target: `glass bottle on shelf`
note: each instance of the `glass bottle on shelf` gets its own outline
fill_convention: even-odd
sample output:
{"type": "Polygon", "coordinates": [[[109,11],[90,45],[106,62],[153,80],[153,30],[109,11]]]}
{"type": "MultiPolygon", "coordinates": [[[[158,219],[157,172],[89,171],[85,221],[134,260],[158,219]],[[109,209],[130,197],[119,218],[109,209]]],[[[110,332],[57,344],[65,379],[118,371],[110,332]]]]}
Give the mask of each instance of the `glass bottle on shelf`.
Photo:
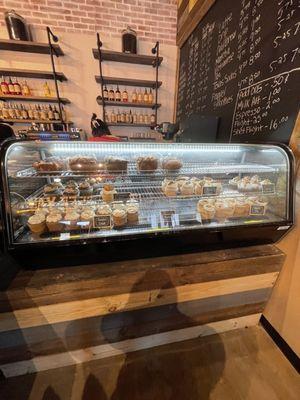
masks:
{"type": "Polygon", "coordinates": [[[145,90],[143,98],[144,103],[148,103],[149,99],[147,90],[145,87],[145,90]]]}
{"type": "Polygon", "coordinates": [[[47,82],[48,81],[46,81],[43,86],[43,92],[45,97],[51,97],[51,91],[49,86],[47,82]]]}
{"type": "Polygon", "coordinates": [[[135,103],[137,102],[137,93],[135,88],[132,94],[132,102],[135,103]]]}
{"type": "Polygon", "coordinates": [[[132,121],[134,125],[135,124],[138,122],[138,116],[135,110],[132,117],[132,121]]]}
{"type": "Polygon", "coordinates": [[[18,119],[22,119],[22,112],[20,106],[21,105],[16,104],[15,107],[16,118],[18,119]]]}
{"type": "Polygon", "coordinates": [[[129,123],[133,123],[133,117],[131,109],[130,108],[129,117],[129,123]]]}
{"type": "Polygon", "coordinates": [[[144,118],[144,123],[146,124],[150,124],[150,118],[149,114],[145,113],[144,118]]]}
{"type": "Polygon", "coordinates": [[[13,83],[14,87],[14,91],[16,95],[20,95],[22,94],[21,87],[17,79],[18,78],[15,78],[15,82],[13,83]]]}
{"type": "Polygon", "coordinates": [[[117,89],[115,93],[115,101],[121,101],[121,93],[119,89],[119,87],[117,84],[117,89]]]}
{"type": "Polygon", "coordinates": [[[125,123],[126,121],[126,116],[124,110],[121,114],[121,123],[125,123]]]}
{"type": "Polygon", "coordinates": [[[153,102],[153,93],[151,88],[148,94],[148,101],[151,105],[153,102]]]}
{"type": "Polygon", "coordinates": [[[10,117],[9,112],[9,108],[8,110],[7,103],[6,105],[4,102],[2,111],[3,119],[9,119],[10,117]]]}
{"type": "Polygon", "coordinates": [[[120,123],[121,121],[121,115],[118,109],[117,114],[117,123],[120,123]]]}
{"type": "Polygon", "coordinates": [[[10,76],[8,83],[8,86],[9,94],[14,95],[15,93],[14,85],[10,76]]]}
{"type": "Polygon", "coordinates": [[[63,105],[61,105],[61,109],[63,121],[66,121],[67,117],[66,111],[63,105]]]}
{"type": "Polygon", "coordinates": [[[9,102],[8,101],[7,106],[9,117],[11,119],[16,119],[16,115],[14,107],[9,102]]]}
{"type": "Polygon", "coordinates": [[[105,112],[105,119],[106,123],[112,122],[111,121],[110,116],[108,112],[107,111],[106,109],[105,112]]]}
{"type": "Polygon", "coordinates": [[[46,120],[47,118],[46,109],[45,111],[44,106],[41,106],[40,115],[40,117],[42,120],[46,120]]]}
{"type": "Polygon", "coordinates": [[[113,88],[111,87],[109,91],[109,101],[115,101],[115,94],[113,88]]]}
{"type": "Polygon", "coordinates": [[[114,109],[112,109],[111,116],[111,121],[112,123],[116,123],[117,121],[116,115],[114,111],[114,109]]]}
{"type": "Polygon", "coordinates": [[[109,99],[108,94],[108,90],[106,85],[105,84],[103,91],[103,97],[104,101],[108,101],[108,97],[109,99]]]}
{"type": "Polygon", "coordinates": [[[55,106],[54,105],[53,111],[54,115],[54,119],[57,120],[61,119],[60,118],[60,114],[57,107],[55,106]]]}
{"type": "Polygon", "coordinates": [[[140,89],[139,90],[137,96],[137,101],[138,103],[142,103],[143,101],[143,95],[140,89]]]}
{"type": "Polygon", "coordinates": [[[138,118],[138,122],[141,124],[145,123],[144,122],[144,117],[142,112],[140,112],[138,118]]]}
{"type": "Polygon", "coordinates": [[[24,82],[23,80],[22,89],[21,87],[22,95],[26,96],[30,96],[31,94],[30,89],[28,85],[26,79],[24,82]]]}
{"type": "Polygon", "coordinates": [[[150,121],[151,125],[155,124],[155,119],[156,121],[155,114],[156,113],[152,113],[150,117],[150,121]]]}
{"type": "Polygon", "coordinates": [[[29,105],[28,110],[28,118],[30,119],[34,119],[33,110],[31,105],[29,105]]]}
{"type": "Polygon", "coordinates": [[[124,102],[128,102],[128,94],[126,89],[126,87],[122,93],[122,101],[124,102]]]}
{"type": "Polygon", "coordinates": [[[27,110],[23,104],[21,104],[21,114],[23,119],[28,119],[28,114],[27,110]]]}
{"type": "Polygon", "coordinates": [[[125,116],[125,122],[129,124],[131,123],[130,118],[130,114],[127,112],[125,116]]]}
{"type": "Polygon", "coordinates": [[[9,93],[9,89],[8,84],[5,79],[3,75],[2,77],[1,84],[1,90],[3,95],[8,95],[9,93]]]}
{"type": "Polygon", "coordinates": [[[46,119],[53,120],[54,118],[54,114],[51,106],[49,103],[48,107],[48,111],[47,109],[48,113],[48,118],[46,119]]]}
{"type": "Polygon", "coordinates": [[[37,120],[40,119],[40,113],[38,107],[38,105],[36,104],[33,110],[33,119],[37,120]]]}

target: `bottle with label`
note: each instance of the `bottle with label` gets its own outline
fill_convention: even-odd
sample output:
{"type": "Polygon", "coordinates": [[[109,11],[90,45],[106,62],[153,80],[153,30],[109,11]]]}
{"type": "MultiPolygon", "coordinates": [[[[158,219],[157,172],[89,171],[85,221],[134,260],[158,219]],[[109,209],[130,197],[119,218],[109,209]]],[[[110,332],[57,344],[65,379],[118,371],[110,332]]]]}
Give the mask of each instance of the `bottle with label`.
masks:
{"type": "Polygon", "coordinates": [[[120,123],[121,121],[121,115],[118,109],[117,114],[117,123],[120,123]]]}
{"type": "Polygon", "coordinates": [[[121,121],[119,122],[124,123],[126,122],[126,116],[124,110],[121,114],[121,121]]]}
{"type": "Polygon", "coordinates": [[[128,102],[128,94],[126,89],[126,87],[122,93],[122,101],[124,102],[128,102]]]}
{"type": "Polygon", "coordinates": [[[14,87],[14,91],[16,95],[20,95],[22,94],[21,89],[21,87],[17,79],[18,78],[15,78],[15,82],[13,83],[14,87]]]}
{"type": "Polygon", "coordinates": [[[155,115],[155,113],[152,113],[150,117],[150,121],[151,125],[154,125],[156,121],[154,120],[156,120],[155,115]]]}
{"type": "Polygon", "coordinates": [[[38,108],[38,104],[37,106],[36,104],[33,110],[33,119],[38,120],[40,119],[40,113],[38,108]]]}
{"type": "Polygon", "coordinates": [[[142,112],[140,112],[138,116],[138,123],[143,124],[144,122],[144,117],[142,112]]]}
{"type": "Polygon", "coordinates": [[[146,87],[145,90],[143,98],[144,103],[148,103],[149,99],[148,93],[146,87]]]}
{"type": "Polygon", "coordinates": [[[28,110],[28,118],[30,119],[34,119],[33,110],[31,105],[29,105],[28,110]]]}
{"type": "Polygon", "coordinates": [[[40,118],[43,120],[46,120],[47,118],[47,114],[45,109],[44,106],[41,106],[40,114],[40,118]]]}
{"type": "Polygon", "coordinates": [[[153,93],[151,88],[150,91],[148,95],[148,101],[151,105],[153,102],[153,93]]]}
{"type": "Polygon", "coordinates": [[[105,110],[105,119],[106,123],[109,123],[110,121],[110,117],[109,113],[105,110]]]}
{"type": "Polygon", "coordinates": [[[115,93],[115,101],[121,101],[121,93],[119,89],[119,87],[117,84],[117,89],[115,93]]]}
{"type": "Polygon", "coordinates": [[[130,109],[129,116],[129,123],[131,123],[132,125],[133,121],[133,117],[132,112],[130,109]]]}
{"type": "Polygon", "coordinates": [[[132,118],[132,123],[135,124],[138,122],[138,117],[136,111],[134,111],[132,118]]]}
{"type": "Polygon", "coordinates": [[[21,114],[23,119],[28,119],[28,114],[27,110],[24,105],[21,104],[21,114]]]}
{"type": "Polygon", "coordinates": [[[7,103],[6,105],[4,102],[2,111],[3,119],[9,119],[10,117],[9,111],[7,105],[7,103]]]}
{"type": "Polygon", "coordinates": [[[7,103],[7,107],[10,120],[11,119],[16,119],[16,115],[15,111],[14,106],[9,103],[7,103]]]}
{"type": "Polygon", "coordinates": [[[60,118],[60,114],[57,108],[56,107],[55,105],[53,110],[54,116],[54,120],[59,120],[60,118]]]}
{"type": "Polygon", "coordinates": [[[28,85],[26,80],[25,80],[22,85],[21,91],[22,89],[22,95],[26,96],[30,96],[31,94],[30,89],[28,85]]]}
{"type": "Polygon", "coordinates": [[[54,115],[51,105],[49,105],[48,108],[48,118],[49,120],[53,120],[54,119],[54,115]]]}
{"type": "Polygon", "coordinates": [[[129,124],[131,123],[130,117],[131,119],[130,114],[131,113],[126,113],[125,118],[125,122],[129,124]]]}
{"type": "Polygon", "coordinates": [[[132,102],[135,103],[137,102],[137,93],[135,88],[132,94],[132,102]]]}
{"type": "Polygon", "coordinates": [[[1,90],[3,95],[8,95],[9,93],[8,83],[6,81],[4,77],[5,76],[2,76],[1,85],[1,90]]]}
{"type": "Polygon", "coordinates": [[[144,123],[146,124],[150,124],[150,115],[146,113],[145,112],[144,119],[144,123]]]}
{"type": "Polygon", "coordinates": [[[143,95],[141,91],[142,90],[139,90],[137,96],[137,101],[138,103],[142,103],[143,101],[143,95]]]}
{"type": "Polygon", "coordinates": [[[11,78],[9,78],[8,85],[9,94],[14,95],[15,93],[14,85],[11,78]]]}
{"type": "Polygon", "coordinates": [[[22,112],[20,106],[21,105],[15,105],[15,111],[17,120],[18,119],[22,119],[22,112]]]}
{"type": "Polygon", "coordinates": [[[111,121],[112,123],[116,123],[117,121],[116,115],[114,111],[114,109],[112,109],[111,116],[111,121]]]}
{"type": "Polygon", "coordinates": [[[113,89],[112,87],[109,91],[109,101],[115,101],[115,94],[113,89]]]}
{"type": "Polygon", "coordinates": [[[64,122],[66,121],[67,117],[66,111],[63,105],[61,105],[62,118],[64,122]]]}
{"type": "Polygon", "coordinates": [[[108,97],[109,99],[108,94],[108,90],[105,84],[103,91],[103,97],[104,101],[108,101],[108,97]]]}
{"type": "Polygon", "coordinates": [[[46,97],[51,97],[51,91],[49,86],[47,82],[48,81],[46,81],[43,86],[43,90],[45,98],[46,97]]]}

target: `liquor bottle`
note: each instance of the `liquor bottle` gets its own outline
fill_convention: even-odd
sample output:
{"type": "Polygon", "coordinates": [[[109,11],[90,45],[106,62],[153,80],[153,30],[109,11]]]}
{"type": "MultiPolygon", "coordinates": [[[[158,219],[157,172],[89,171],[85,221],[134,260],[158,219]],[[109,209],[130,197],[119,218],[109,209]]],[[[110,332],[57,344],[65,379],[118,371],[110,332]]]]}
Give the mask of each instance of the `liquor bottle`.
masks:
{"type": "Polygon", "coordinates": [[[126,122],[126,118],[124,110],[121,114],[121,121],[119,122],[124,123],[126,122]]]}
{"type": "Polygon", "coordinates": [[[120,123],[121,121],[121,115],[118,109],[117,114],[117,123],[120,123]]]}
{"type": "Polygon", "coordinates": [[[18,78],[15,78],[15,82],[13,83],[14,87],[14,91],[16,95],[20,95],[22,94],[21,87],[17,79],[18,78]]]}
{"type": "Polygon", "coordinates": [[[24,105],[21,104],[21,111],[22,119],[28,119],[28,113],[24,105]]]}
{"type": "Polygon", "coordinates": [[[140,112],[138,116],[138,122],[142,124],[144,123],[144,118],[142,112],[140,112]]]}
{"type": "Polygon", "coordinates": [[[145,90],[143,98],[144,103],[148,103],[149,99],[148,93],[146,87],[145,90]]]}
{"type": "Polygon", "coordinates": [[[133,117],[132,112],[130,109],[129,116],[129,123],[133,123],[133,117]]]}
{"type": "Polygon", "coordinates": [[[126,113],[125,118],[125,122],[129,124],[131,123],[131,118],[129,113],[126,113]]]}
{"type": "Polygon", "coordinates": [[[15,105],[15,111],[17,120],[18,119],[22,119],[22,111],[20,105],[15,105]]]}
{"type": "Polygon", "coordinates": [[[48,118],[49,120],[53,120],[54,119],[54,115],[51,105],[48,105],[48,118]]]}
{"type": "Polygon", "coordinates": [[[40,109],[40,119],[45,120],[47,119],[47,114],[45,109],[44,106],[41,106],[40,109]]]}
{"type": "Polygon", "coordinates": [[[132,118],[133,124],[136,124],[138,121],[138,117],[136,111],[134,111],[132,118]]]}
{"type": "Polygon", "coordinates": [[[111,121],[112,123],[116,123],[117,122],[117,118],[115,117],[117,117],[114,111],[114,109],[112,109],[111,116],[111,121]]]}
{"type": "Polygon", "coordinates": [[[108,98],[109,96],[109,101],[115,101],[115,94],[113,89],[112,87],[109,91],[109,95],[108,98]]]}
{"type": "Polygon", "coordinates": [[[128,94],[126,90],[126,87],[122,93],[122,101],[124,102],[128,102],[128,94]]]}
{"type": "Polygon", "coordinates": [[[142,90],[139,90],[137,96],[137,101],[138,103],[142,103],[143,101],[143,95],[141,91],[142,90]]]}
{"type": "Polygon", "coordinates": [[[30,119],[34,119],[33,110],[31,105],[29,105],[28,110],[28,118],[30,119]]]}
{"type": "Polygon", "coordinates": [[[8,119],[10,118],[9,111],[6,104],[4,102],[2,111],[3,119],[8,119]]]}
{"type": "Polygon", "coordinates": [[[25,80],[22,85],[21,91],[22,89],[22,95],[26,96],[30,96],[31,94],[30,88],[29,87],[26,81],[27,80],[25,80]]]}
{"type": "Polygon", "coordinates": [[[156,120],[155,115],[153,112],[150,117],[150,121],[151,125],[154,125],[156,121],[154,120],[156,120]]]}
{"type": "Polygon", "coordinates": [[[5,76],[2,76],[1,85],[1,90],[3,95],[7,95],[9,94],[9,90],[8,85],[4,77],[5,76]]]}
{"type": "Polygon", "coordinates": [[[10,120],[11,119],[16,119],[16,115],[15,110],[13,105],[11,105],[8,101],[7,106],[7,108],[10,120]]]}
{"type": "Polygon", "coordinates": [[[51,91],[49,86],[47,82],[48,81],[46,81],[43,86],[43,90],[45,98],[46,97],[51,97],[51,91]]]}
{"type": "Polygon", "coordinates": [[[148,95],[148,101],[151,105],[153,102],[153,96],[152,89],[150,89],[150,91],[148,95]]]}
{"type": "Polygon", "coordinates": [[[146,124],[150,124],[150,116],[146,113],[145,112],[144,119],[144,123],[146,124]]]}
{"type": "Polygon", "coordinates": [[[106,111],[105,112],[105,120],[107,123],[111,121],[109,113],[106,111]]]}
{"type": "Polygon", "coordinates": [[[135,88],[132,94],[132,102],[135,103],[137,102],[137,93],[135,88]]]}
{"type": "Polygon", "coordinates": [[[67,117],[66,111],[63,105],[61,105],[61,108],[63,121],[66,121],[67,117]]]}
{"type": "Polygon", "coordinates": [[[55,105],[53,109],[54,116],[54,120],[59,120],[60,118],[60,114],[57,108],[56,107],[55,105]]]}
{"type": "Polygon", "coordinates": [[[121,101],[121,93],[119,89],[119,87],[117,84],[117,89],[115,93],[115,101],[121,101]]]}
{"type": "Polygon", "coordinates": [[[105,84],[103,91],[103,97],[104,101],[108,101],[108,91],[106,86],[105,84]]]}
{"type": "Polygon", "coordinates": [[[15,93],[14,85],[11,78],[9,78],[8,86],[9,94],[14,95],[15,93]]]}

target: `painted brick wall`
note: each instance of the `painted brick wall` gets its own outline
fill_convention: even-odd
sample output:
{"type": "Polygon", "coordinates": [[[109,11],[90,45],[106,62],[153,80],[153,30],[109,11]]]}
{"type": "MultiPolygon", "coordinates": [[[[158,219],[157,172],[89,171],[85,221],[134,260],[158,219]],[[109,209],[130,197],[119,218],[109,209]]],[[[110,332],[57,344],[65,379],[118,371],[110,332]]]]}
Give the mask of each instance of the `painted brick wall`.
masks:
{"type": "MultiPolygon", "coordinates": [[[[0,0],[0,12],[10,9],[14,9],[25,18],[31,24],[38,27],[50,26],[56,31],[61,31],[88,34],[93,34],[97,31],[119,37],[121,30],[129,25],[138,32],[139,40],[154,42],[153,41],[158,40],[162,43],[171,45],[175,45],[176,37],[177,9],[177,0],[0,0]]],[[[0,24],[5,25],[4,18],[0,18],[0,24]]]]}

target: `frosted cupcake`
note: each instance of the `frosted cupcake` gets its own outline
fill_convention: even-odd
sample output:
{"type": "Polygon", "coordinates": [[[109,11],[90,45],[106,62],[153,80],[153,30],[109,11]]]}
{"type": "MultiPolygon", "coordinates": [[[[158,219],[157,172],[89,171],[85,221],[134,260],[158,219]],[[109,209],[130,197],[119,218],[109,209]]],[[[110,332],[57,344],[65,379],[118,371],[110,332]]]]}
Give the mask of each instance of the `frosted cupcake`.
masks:
{"type": "Polygon", "coordinates": [[[101,192],[102,200],[106,202],[112,202],[114,199],[114,195],[116,194],[116,190],[115,190],[113,185],[111,184],[105,184],[101,192]]]}
{"type": "Polygon", "coordinates": [[[49,214],[46,218],[46,223],[47,227],[50,232],[60,232],[63,230],[64,226],[61,222],[62,220],[62,215],[58,213],[52,213],[54,214],[49,214]]]}
{"type": "Polygon", "coordinates": [[[127,217],[128,223],[137,223],[139,219],[139,210],[137,206],[133,205],[129,205],[127,208],[127,217]]]}
{"type": "Polygon", "coordinates": [[[45,216],[42,214],[38,214],[31,216],[28,220],[28,225],[32,233],[37,234],[41,234],[46,231],[46,223],[45,216]]]}
{"type": "Polygon", "coordinates": [[[84,225],[81,225],[83,229],[85,229],[89,228],[93,225],[93,221],[95,214],[93,210],[89,210],[87,209],[81,213],[80,220],[81,222],[85,222],[88,224],[84,225]]]}
{"type": "Polygon", "coordinates": [[[113,220],[114,226],[119,227],[126,225],[127,221],[127,213],[125,210],[119,209],[115,209],[112,213],[113,220]]]}
{"type": "Polygon", "coordinates": [[[78,229],[77,221],[78,222],[80,218],[79,212],[78,214],[76,211],[70,211],[65,214],[65,219],[64,217],[65,222],[68,222],[64,225],[66,225],[66,230],[74,230],[78,229]]]}

